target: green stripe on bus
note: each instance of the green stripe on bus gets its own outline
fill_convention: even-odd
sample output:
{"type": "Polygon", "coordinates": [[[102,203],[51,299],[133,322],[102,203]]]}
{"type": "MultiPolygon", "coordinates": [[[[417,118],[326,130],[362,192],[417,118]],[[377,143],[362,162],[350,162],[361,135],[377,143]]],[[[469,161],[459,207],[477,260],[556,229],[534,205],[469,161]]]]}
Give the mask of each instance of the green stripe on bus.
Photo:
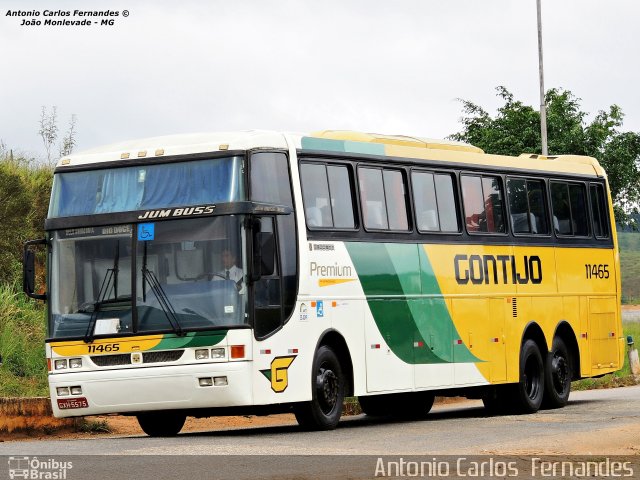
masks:
{"type": "Polygon", "coordinates": [[[348,242],[346,246],[356,270],[375,322],[381,334],[395,355],[406,363],[419,364],[459,362],[469,363],[481,361],[471,353],[465,345],[456,346],[454,355],[454,340],[460,338],[450,315],[429,261],[421,245],[410,244],[356,243],[348,242]],[[422,342],[422,346],[413,346],[417,342],[422,342]]]}
{"type": "Polygon", "coordinates": [[[211,346],[216,345],[224,340],[229,330],[223,330],[214,332],[192,332],[188,333],[184,336],[180,337],[173,335],[164,337],[159,344],[150,350],[164,350],[182,348],[206,346],[211,346]]]}
{"type": "Polygon", "coordinates": [[[301,137],[301,143],[302,149],[311,150],[333,151],[340,152],[345,152],[345,142],[341,140],[335,140],[318,138],[310,137],[301,137]]]}

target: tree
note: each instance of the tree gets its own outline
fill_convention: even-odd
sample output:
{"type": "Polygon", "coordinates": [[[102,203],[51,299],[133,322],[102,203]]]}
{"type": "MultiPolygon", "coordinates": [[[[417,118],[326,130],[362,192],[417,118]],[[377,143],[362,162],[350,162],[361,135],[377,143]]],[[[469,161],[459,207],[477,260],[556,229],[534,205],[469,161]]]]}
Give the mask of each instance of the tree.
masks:
{"type": "MultiPolygon", "coordinates": [[[[580,100],[567,90],[551,89],[544,95],[547,108],[548,146],[550,155],[569,154],[585,155],[597,158],[607,173],[617,221],[622,224],[632,222],[630,214],[637,211],[640,198],[640,133],[621,131],[624,116],[619,106],[613,105],[606,111],[599,111],[591,121],[587,122],[588,115],[581,110],[580,100]]],[[[540,114],[534,108],[514,99],[513,95],[505,87],[499,86],[496,93],[504,102],[494,117],[472,101],[461,99],[463,111],[461,121],[463,128],[461,132],[451,135],[451,139],[470,143],[483,149],[487,153],[517,156],[522,153],[541,153],[540,114]]]]}
{"type": "MultiPolygon", "coordinates": [[[[47,160],[47,165],[51,167],[54,163],[52,160],[52,149],[58,138],[57,107],[53,106],[50,112],[43,106],[41,111],[41,115],[39,123],[40,127],[38,133],[42,139],[45,148],[47,160]]],[[[58,152],[61,158],[71,154],[76,144],[76,129],[77,117],[73,113],[70,118],[68,129],[58,147],[58,152]]]]}
{"type": "Polygon", "coordinates": [[[57,117],[57,107],[53,105],[51,112],[47,111],[46,107],[43,106],[41,111],[40,126],[38,133],[42,139],[46,152],[48,165],[52,165],[51,156],[51,149],[57,139],[58,134],[57,117]]]}
{"type": "Polygon", "coordinates": [[[76,115],[72,113],[70,120],[67,132],[62,140],[59,150],[60,157],[67,156],[71,154],[76,144],[76,115]]]}

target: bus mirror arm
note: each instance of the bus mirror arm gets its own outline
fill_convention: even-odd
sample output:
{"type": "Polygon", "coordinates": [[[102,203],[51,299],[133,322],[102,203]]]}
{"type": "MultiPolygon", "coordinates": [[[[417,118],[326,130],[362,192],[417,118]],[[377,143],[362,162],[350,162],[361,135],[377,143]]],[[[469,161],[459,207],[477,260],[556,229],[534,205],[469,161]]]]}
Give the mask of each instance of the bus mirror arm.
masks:
{"type": "Polygon", "coordinates": [[[26,295],[31,298],[45,301],[47,298],[47,293],[39,294],[35,293],[35,252],[29,247],[36,245],[47,245],[48,243],[46,237],[45,239],[31,240],[24,243],[23,262],[23,290],[26,295]]]}

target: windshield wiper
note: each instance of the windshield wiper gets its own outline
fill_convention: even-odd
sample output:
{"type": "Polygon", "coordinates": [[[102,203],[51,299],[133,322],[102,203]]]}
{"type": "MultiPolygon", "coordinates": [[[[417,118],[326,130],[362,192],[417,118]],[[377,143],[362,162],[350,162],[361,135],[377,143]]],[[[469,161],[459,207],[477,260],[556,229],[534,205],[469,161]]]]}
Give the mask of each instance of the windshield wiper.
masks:
{"type": "Polygon", "coordinates": [[[174,331],[179,336],[185,335],[177,318],[176,313],[169,299],[157,278],[153,272],[146,268],[146,261],[143,270],[143,277],[150,286],[157,300],[159,305],[174,331]]]}
{"type": "Polygon", "coordinates": [[[82,314],[92,312],[87,329],[85,333],[84,341],[87,343],[93,342],[94,337],[93,333],[101,305],[127,300],[124,298],[119,300],[117,291],[118,285],[119,259],[119,240],[117,240],[113,268],[107,269],[103,278],[99,292],[97,301],[83,304],[79,310],[82,314]],[[110,299],[106,298],[109,291],[109,288],[113,281],[114,298],[110,299]]]}

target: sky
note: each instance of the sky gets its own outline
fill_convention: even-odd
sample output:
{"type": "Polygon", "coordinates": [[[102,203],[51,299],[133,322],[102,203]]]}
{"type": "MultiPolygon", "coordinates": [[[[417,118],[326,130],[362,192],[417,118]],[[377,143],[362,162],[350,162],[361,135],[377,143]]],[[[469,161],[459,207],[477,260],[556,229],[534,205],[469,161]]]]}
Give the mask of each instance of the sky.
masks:
{"type": "MultiPolygon", "coordinates": [[[[503,84],[520,100],[530,105],[539,106],[536,0],[218,0],[196,1],[98,0],[86,1],[0,0],[0,47],[2,66],[0,80],[0,139],[6,147],[40,159],[45,153],[38,131],[41,108],[57,106],[61,137],[73,113],[77,116],[77,151],[129,139],[179,133],[260,129],[306,132],[327,129],[342,129],[443,138],[460,130],[461,98],[471,100],[493,113],[500,104],[495,88],[503,84]],[[21,26],[22,18],[6,15],[9,10],[75,10],[119,10],[113,26],[21,26]]],[[[640,2],[629,0],[542,0],[545,87],[570,89],[581,100],[583,110],[591,114],[617,103],[626,115],[623,130],[640,132],[640,27],[640,2]]]]}

